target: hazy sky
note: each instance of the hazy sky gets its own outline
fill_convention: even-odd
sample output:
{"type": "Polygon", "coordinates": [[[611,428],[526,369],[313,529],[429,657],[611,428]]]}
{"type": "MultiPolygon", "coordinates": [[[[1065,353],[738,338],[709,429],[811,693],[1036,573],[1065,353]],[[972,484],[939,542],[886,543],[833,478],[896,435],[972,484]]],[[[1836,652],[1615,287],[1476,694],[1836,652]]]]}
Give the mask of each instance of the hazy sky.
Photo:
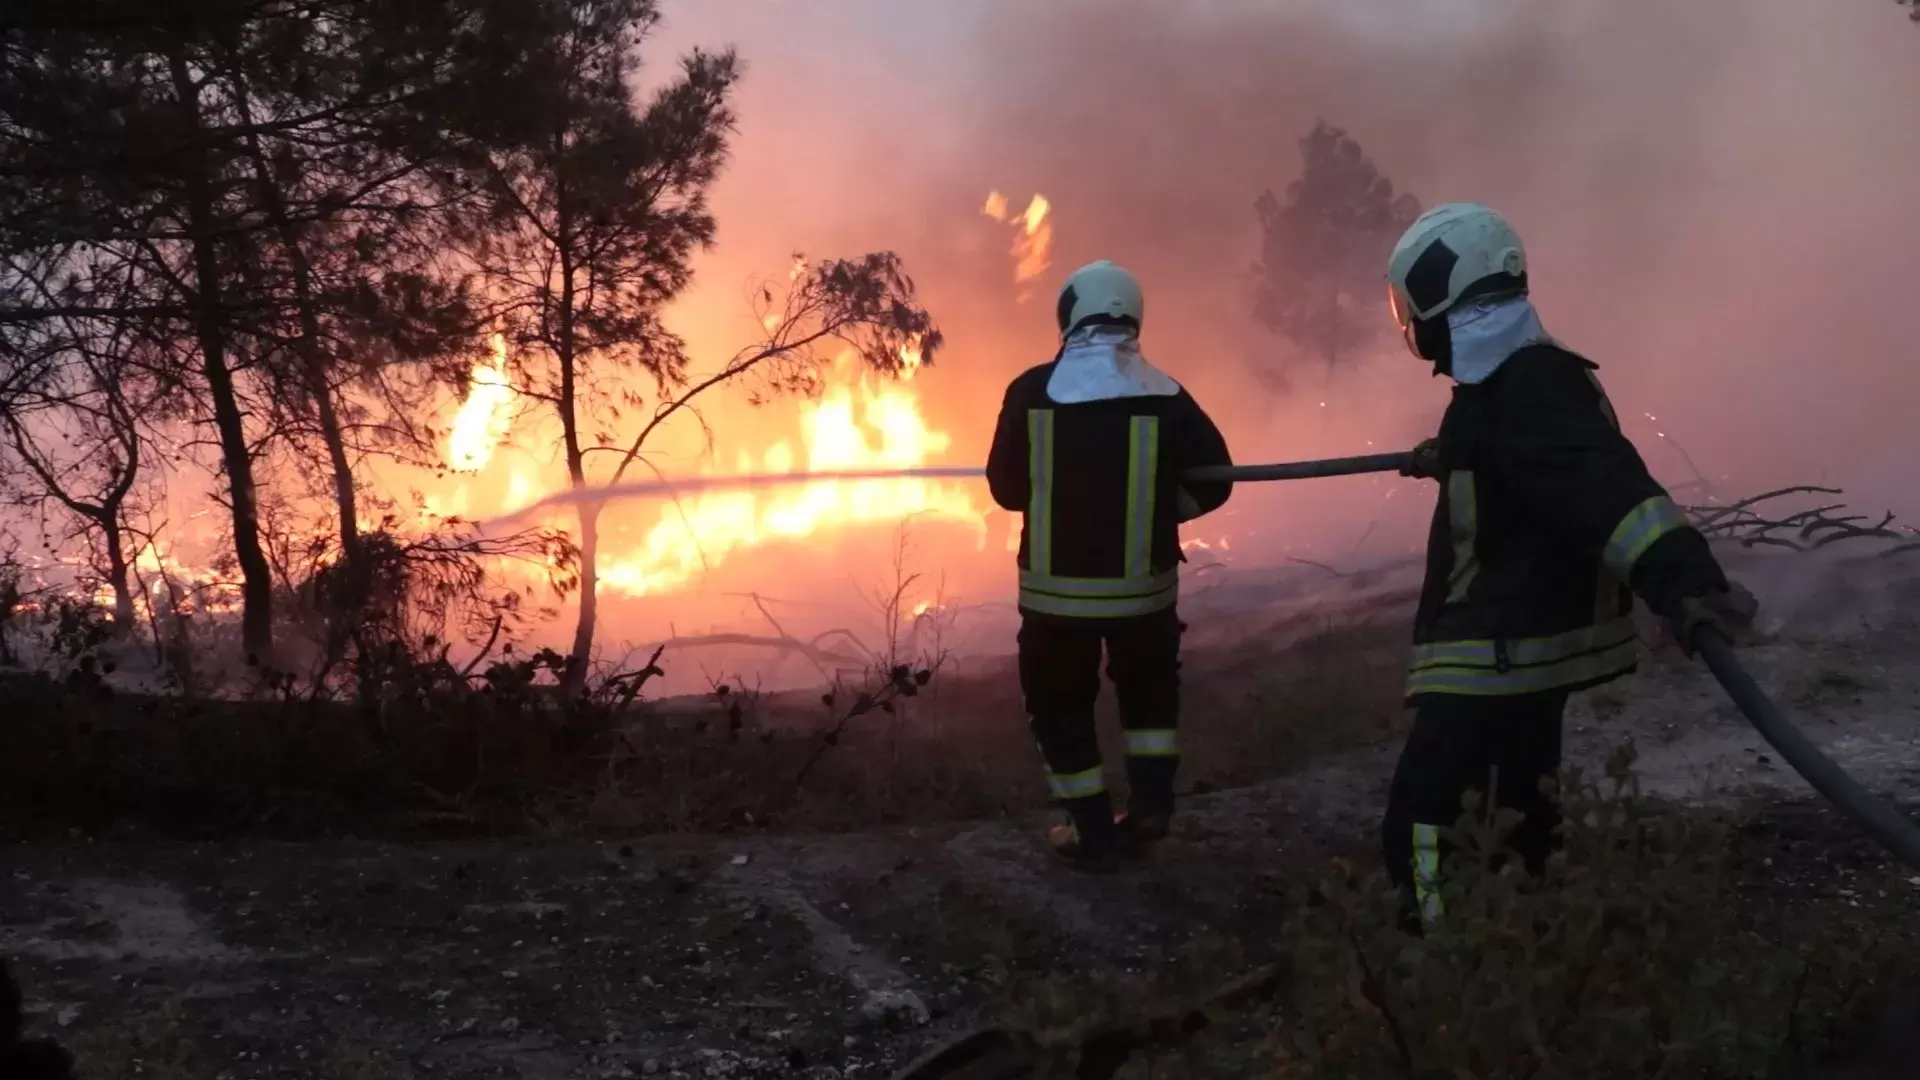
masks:
{"type": "MultiPolygon", "coordinates": [[[[1253,200],[1298,175],[1298,139],[1320,116],[1348,128],[1394,181],[1426,203],[1473,198],[1506,210],[1528,241],[1545,325],[1594,361],[1648,462],[1671,483],[1692,473],[1663,431],[1734,495],[1807,480],[1844,484],[1862,507],[1891,506],[1919,518],[1920,322],[1913,317],[1920,207],[1908,192],[1920,169],[1920,32],[1893,3],[1792,0],[1402,0],[1384,3],[1214,0],[666,0],[667,25],[645,53],[657,65],[690,46],[737,45],[748,64],[733,162],[715,194],[721,240],[675,320],[710,359],[748,337],[747,284],[782,270],[795,249],[817,256],[900,251],[948,335],[951,348],[917,386],[931,418],[955,440],[944,464],[981,461],[1006,380],[1052,354],[1051,295],[1065,271],[1097,257],[1116,257],[1139,273],[1148,291],[1147,355],[1187,383],[1221,423],[1240,461],[1281,460],[1402,447],[1431,432],[1448,389],[1385,333],[1360,369],[1330,379],[1251,322],[1247,285],[1258,242],[1253,200]],[[1041,191],[1055,206],[1055,263],[1034,301],[1019,303],[1007,230],[979,213],[992,188],[1019,204],[1041,191]]],[[[1432,488],[1375,477],[1240,489],[1226,513],[1195,530],[1230,532],[1241,551],[1347,558],[1364,535],[1368,555],[1405,550],[1422,539],[1432,488]]],[[[791,428],[791,414],[725,405],[711,415],[721,459],[791,428]]],[[[791,554],[739,555],[706,587],[712,594],[798,580],[791,554]]],[[[1008,584],[1004,549],[971,554],[971,540],[938,568],[982,589],[1008,584]]],[[[660,511],[640,503],[619,512],[639,526],[660,511]]]]}
{"type": "MultiPolygon", "coordinates": [[[[1782,0],[1577,0],[1554,4],[1460,0],[1374,4],[1174,0],[668,0],[669,25],[649,54],[657,60],[690,44],[737,44],[749,64],[735,161],[718,194],[723,240],[691,310],[716,313],[737,302],[740,277],[798,245],[817,253],[893,246],[907,256],[955,341],[949,378],[982,401],[1050,346],[1044,306],[1012,306],[1000,234],[977,213],[986,188],[1052,197],[1060,236],[1056,275],[1099,254],[1124,259],[1149,281],[1149,351],[1202,390],[1241,383],[1255,357],[1279,358],[1284,348],[1248,325],[1242,277],[1254,254],[1253,198],[1298,170],[1294,141],[1318,115],[1348,126],[1394,179],[1427,202],[1476,197],[1507,209],[1530,242],[1547,326],[1596,359],[1626,413],[1655,412],[1710,470],[1789,475],[1857,474],[1907,450],[1920,373],[1920,333],[1909,313],[1920,212],[1906,190],[1920,163],[1920,34],[1893,5],[1782,0]]],[[[1435,404],[1417,365],[1387,348],[1376,386],[1349,387],[1339,406],[1397,414],[1382,392],[1435,404]]],[[[1249,410],[1305,428],[1300,401],[1281,396],[1249,410]]],[[[952,415],[957,437],[977,447],[991,418],[952,415]]]]}

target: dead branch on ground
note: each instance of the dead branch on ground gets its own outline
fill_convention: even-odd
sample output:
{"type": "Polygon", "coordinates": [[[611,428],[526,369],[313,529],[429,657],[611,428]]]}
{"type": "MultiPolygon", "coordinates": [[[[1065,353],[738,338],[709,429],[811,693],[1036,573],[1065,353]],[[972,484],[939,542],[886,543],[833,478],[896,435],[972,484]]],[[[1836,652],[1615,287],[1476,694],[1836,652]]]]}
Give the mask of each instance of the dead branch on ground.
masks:
{"type": "Polygon", "coordinates": [[[1779,547],[1803,553],[1816,551],[1844,541],[1874,539],[1888,545],[1876,553],[1885,556],[1920,550],[1920,534],[1908,526],[1895,524],[1896,514],[1887,510],[1876,521],[1869,515],[1845,513],[1848,507],[1842,500],[1775,516],[1762,508],[1775,500],[1792,495],[1844,496],[1842,489],[1800,484],[1762,493],[1725,506],[1682,506],[1690,521],[1707,539],[1731,542],[1749,548],[1757,546],[1779,547]]]}

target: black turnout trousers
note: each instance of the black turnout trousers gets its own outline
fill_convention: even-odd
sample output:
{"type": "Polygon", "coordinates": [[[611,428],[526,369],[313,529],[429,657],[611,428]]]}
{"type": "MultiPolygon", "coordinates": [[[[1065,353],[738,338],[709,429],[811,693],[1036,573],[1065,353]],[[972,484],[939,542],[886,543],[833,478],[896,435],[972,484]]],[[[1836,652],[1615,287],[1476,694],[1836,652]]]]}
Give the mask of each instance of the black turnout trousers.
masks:
{"type": "Polygon", "coordinates": [[[1111,803],[1105,784],[1095,722],[1103,648],[1108,678],[1113,682],[1126,743],[1130,811],[1143,815],[1171,814],[1178,757],[1175,735],[1179,705],[1179,650],[1184,627],[1173,607],[1149,615],[1119,619],[1076,619],[1025,612],[1018,637],[1020,682],[1031,729],[1047,767],[1050,791],[1084,831],[1111,825],[1111,803]]]}
{"type": "Polygon", "coordinates": [[[1382,830],[1382,845],[1390,876],[1406,894],[1423,923],[1441,914],[1439,897],[1433,890],[1441,862],[1452,850],[1439,833],[1456,825],[1463,813],[1462,798],[1470,791],[1487,793],[1492,777],[1494,805],[1520,811],[1525,817],[1507,841],[1533,874],[1543,873],[1560,817],[1556,801],[1541,790],[1541,781],[1556,776],[1561,762],[1563,716],[1569,695],[1565,690],[1514,696],[1423,695],[1415,704],[1415,722],[1395,770],[1382,830]]]}

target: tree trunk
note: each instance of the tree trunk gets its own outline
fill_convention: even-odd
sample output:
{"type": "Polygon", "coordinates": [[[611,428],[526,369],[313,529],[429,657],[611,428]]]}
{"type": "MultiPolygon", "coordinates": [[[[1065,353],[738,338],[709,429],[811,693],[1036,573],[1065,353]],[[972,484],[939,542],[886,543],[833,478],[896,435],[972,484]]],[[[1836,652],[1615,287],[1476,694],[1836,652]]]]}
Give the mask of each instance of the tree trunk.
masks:
{"type": "MultiPolygon", "coordinates": [[[[328,621],[327,659],[329,667],[339,660],[366,601],[371,578],[357,524],[357,490],[333,395],[328,358],[321,347],[322,333],[313,297],[311,264],[305,252],[300,230],[290,219],[282,193],[256,137],[249,139],[249,148],[264,207],[290,263],[301,334],[295,343],[307,392],[313,400],[317,422],[329,460],[347,589],[335,609],[325,613],[328,621]]],[[[251,113],[242,90],[242,106],[251,122],[251,113]]]]}
{"type": "MultiPolygon", "coordinates": [[[[372,581],[357,523],[357,491],[333,394],[330,361],[321,346],[322,333],[313,297],[311,268],[300,229],[291,219],[281,190],[256,133],[247,142],[262,202],[291,268],[301,334],[295,344],[306,389],[312,400],[332,476],[345,585],[322,614],[326,624],[325,667],[329,671],[343,658],[348,641],[355,636],[372,581]]],[[[253,120],[250,100],[244,81],[236,80],[235,88],[241,110],[250,124],[253,120]]],[[[371,688],[361,685],[363,699],[371,688]]]]}
{"type": "MultiPolygon", "coordinates": [[[[564,186],[556,199],[556,243],[561,278],[558,317],[559,326],[555,350],[559,365],[560,383],[558,406],[562,422],[564,447],[571,489],[579,493],[587,487],[577,413],[578,380],[576,371],[575,312],[575,288],[568,207],[564,186]]],[[[579,557],[581,570],[579,608],[576,631],[562,687],[565,699],[577,698],[585,688],[596,628],[597,610],[597,553],[599,505],[583,503],[577,508],[581,529],[579,557]]]]}
{"type": "Polygon", "coordinates": [[[570,653],[566,684],[569,697],[577,696],[585,688],[588,662],[591,656],[597,621],[597,567],[598,521],[603,505],[597,501],[579,504],[578,513],[581,531],[579,554],[581,571],[580,584],[580,606],[574,642],[570,653]]]}
{"type": "MultiPolygon", "coordinates": [[[[272,575],[261,541],[252,455],[231,372],[226,365],[226,342],[220,307],[222,296],[215,237],[214,209],[206,150],[200,148],[187,155],[186,193],[194,259],[194,286],[191,298],[202,362],[229,487],[235,554],[243,576],[242,644],[251,663],[272,662],[272,575]]],[[[177,47],[169,58],[177,105],[186,131],[197,134],[202,131],[198,92],[183,52],[177,47]]]]}
{"type": "MultiPolygon", "coordinates": [[[[563,685],[568,698],[577,696],[585,687],[596,629],[598,576],[597,569],[598,523],[601,507],[598,502],[584,502],[577,506],[581,532],[579,543],[580,577],[579,609],[574,640],[563,685]]],[[[579,492],[587,487],[573,406],[575,382],[570,361],[562,361],[562,422],[571,488],[579,492]]]]}
{"type": "Polygon", "coordinates": [[[135,624],[136,614],[134,606],[130,564],[124,553],[121,532],[117,519],[118,510],[117,506],[108,506],[105,518],[101,523],[104,543],[106,547],[108,564],[108,582],[113,592],[115,632],[120,635],[130,634],[135,624]]]}
{"type": "MultiPolygon", "coordinates": [[[[282,193],[256,135],[249,137],[249,147],[264,207],[289,260],[301,333],[296,343],[308,392],[313,397],[319,426],[331,467],[344,561],[358,582],[364,569],[364,553],[357,525],[356,488],[330,381],[330,364],[321,346],[322,332],[313,297],[311,263],[304,249],[304,239],[298,226],[292,222],[282,193]]],[[[251,108],[242,87],[241,105],[251,123],[251,108]]]]}

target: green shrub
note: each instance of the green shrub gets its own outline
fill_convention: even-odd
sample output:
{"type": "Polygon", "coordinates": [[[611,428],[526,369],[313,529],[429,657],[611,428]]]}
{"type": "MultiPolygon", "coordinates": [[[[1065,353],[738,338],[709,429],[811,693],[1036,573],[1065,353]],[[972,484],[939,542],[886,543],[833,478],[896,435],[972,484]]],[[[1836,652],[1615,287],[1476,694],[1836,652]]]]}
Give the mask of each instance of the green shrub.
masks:
{"type": "Polygon", "coordinates": [[[1911,959],[1871,919],[1844,919],[1797,942],[1775,941],[1745,927],[1728,882],[1731,823],[1726,817],[1663,806],[1642,798],[1631,776],[1631,748],[1622,748],[1609,763],[1605,785],[1570,775],[1565,782],[1563,845],[1540,880],[1525,874],[1514,858],[1498,858],[1517,814],[1468,808],[1451,836],[1457,851],[1444,868],[1445,914],[1419,939],[1400,930],[1401,901],[1381,873],[1357,874],[1343,863],[1304,899],[1302,915],[1289,929],[1294,1007],[1276,1042],[1281,1076],[1300,1079],[1601,1080],[1670,1077],[1704,1080],[1765,1078],[1818,1045],[1861,995],[1911,959]]]}

